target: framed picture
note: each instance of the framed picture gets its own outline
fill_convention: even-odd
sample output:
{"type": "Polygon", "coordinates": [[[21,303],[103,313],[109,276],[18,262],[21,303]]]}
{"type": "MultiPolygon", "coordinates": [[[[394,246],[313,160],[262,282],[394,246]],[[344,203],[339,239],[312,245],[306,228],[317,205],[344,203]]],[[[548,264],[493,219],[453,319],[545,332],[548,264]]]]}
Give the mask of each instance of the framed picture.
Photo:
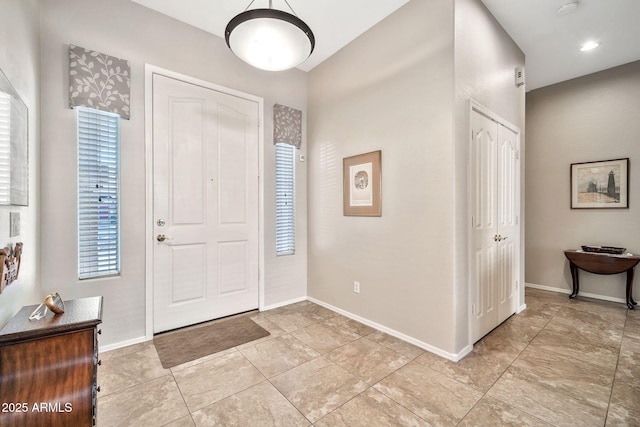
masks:
{"type": "Polygon", "coordinates": [[[571,209],[598,208],[629,208],[628,196],[629,192],[628,186],[629,182],[629,158],[571,164],[571,209]]]}
{"type": "Polygon", "coordinates": [[[345,216],[381,216],[381,150],[377,151],[349,157],[343,159],[343,212],[345,216]]]}

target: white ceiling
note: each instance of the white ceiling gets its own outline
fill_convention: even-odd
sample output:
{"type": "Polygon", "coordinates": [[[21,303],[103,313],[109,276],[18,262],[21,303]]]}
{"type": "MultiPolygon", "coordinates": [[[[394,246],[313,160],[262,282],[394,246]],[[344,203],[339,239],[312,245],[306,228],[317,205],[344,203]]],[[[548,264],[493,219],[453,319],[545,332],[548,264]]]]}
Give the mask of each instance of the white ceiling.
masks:
{"type": "MultiPolygon", "coordinates": [[[[526,56],[526,88],[530,90],[616,66],[640,59],[640,0],[578,0],[578,9],[566,15],[559,15],[555,12],[564,4],[572,0],[481,0],[524,52],[526,56]],[[601,46],[591,52],[579,52],[579,46],[589,40],[597,40],[601,46]]],[[[302,70],[309,71],[410,0],[288,0],[298,16],[310,26],[316,38],[316,48],[310,58],[298,67],[302,70]]],[[[224,31],[229,20],[249,6],[250,0],[131,0],[137,3],[224,38],[224,31]]],[[[273,0],[273,8],[291,12],[284,0],[273,0]]],[[[268,8],[268,0],[255,0],[251,8],[268,8]]]]}
{"type": "Polygon", "coordinates": [[[576,0],[481,0],[483,2],[526,55],[526,89],[530,90],[589,74],[640,59],[640,0],[578,0],[578,8],[565,15],[560,15],[555,12],[566,3],[576,0]],[[579,52],[581,45],[590,40],[598,41],[601,45],[592,51],[579,52]]]}

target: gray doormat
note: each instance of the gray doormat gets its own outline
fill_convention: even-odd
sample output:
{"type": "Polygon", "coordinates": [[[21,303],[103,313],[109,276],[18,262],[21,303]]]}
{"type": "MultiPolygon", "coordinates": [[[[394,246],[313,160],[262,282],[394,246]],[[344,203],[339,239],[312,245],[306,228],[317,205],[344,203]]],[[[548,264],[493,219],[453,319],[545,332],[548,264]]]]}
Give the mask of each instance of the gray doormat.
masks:
{"type": "Polygon", "coordinates": [[[240,316],[163,333],[154,336],[153,342],[163,367],[166,369],[255,340],[270,335],[267,331],[255,323],[247,316],[240,316]]]}

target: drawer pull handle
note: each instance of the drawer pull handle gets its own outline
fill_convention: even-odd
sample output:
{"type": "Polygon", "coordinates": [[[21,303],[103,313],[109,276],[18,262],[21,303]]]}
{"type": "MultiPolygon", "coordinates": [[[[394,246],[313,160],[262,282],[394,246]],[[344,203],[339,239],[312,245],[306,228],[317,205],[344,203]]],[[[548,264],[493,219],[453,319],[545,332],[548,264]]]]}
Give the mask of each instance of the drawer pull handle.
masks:
{"type": "Polygon", "coordinates": [[[101,366],[102,362],[101,360],[98,360],[97,365],[101,366]]]}
{"type": "Polygon", "coordinates": [[[97,333],[101,335],[102,334],[102,330],[100,329],[98,329],[97,333]]]}
{"type": "Polygon", "coordinates": [[[97,392],[100,392],[101,391],[101,387],[99,385],[96,389],[97,392]]]}

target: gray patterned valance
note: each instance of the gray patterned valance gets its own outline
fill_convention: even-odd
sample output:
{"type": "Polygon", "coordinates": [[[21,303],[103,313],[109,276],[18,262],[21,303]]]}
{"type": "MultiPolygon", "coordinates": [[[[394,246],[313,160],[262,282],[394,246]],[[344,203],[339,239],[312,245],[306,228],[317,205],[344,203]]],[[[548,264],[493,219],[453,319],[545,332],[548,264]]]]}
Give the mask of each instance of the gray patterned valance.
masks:
{"type": "Polygon", "coordinates": [[[283,105],[275,104],[273,108],[274,110],[274,143],[286,143],[295,146],[296,148],[300,148],[302,140],[302,111],[291,108],[283,105]]]}
{"type": "Polygon", "coordinates": [[[130,119],[130,68],[129,61],[121,59],[73,45],[69,45],[69,98],[70,108],[77,106],[84,106],[118,114],[124,119],[130,119]]]}

